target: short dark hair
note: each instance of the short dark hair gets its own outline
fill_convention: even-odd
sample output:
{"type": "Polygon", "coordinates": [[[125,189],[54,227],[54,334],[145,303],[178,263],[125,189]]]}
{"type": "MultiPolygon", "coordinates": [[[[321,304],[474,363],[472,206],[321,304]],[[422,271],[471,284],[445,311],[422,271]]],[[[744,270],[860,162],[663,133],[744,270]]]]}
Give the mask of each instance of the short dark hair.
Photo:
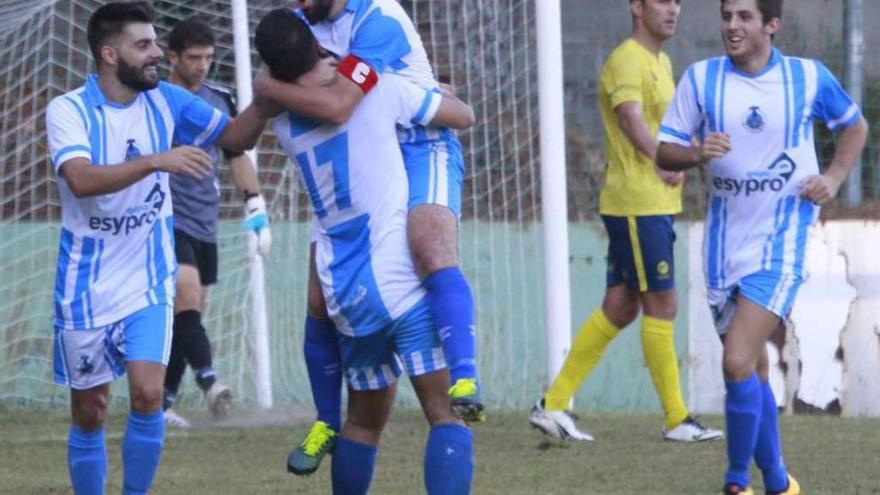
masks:
{"type": "Polygon", "coordinates": [[[96,63],[100,64],[102,59],[100,53],[101,48],[109,38],[120,35],[128,24],[135,23],[143,23],[152,24],[154,17],[154,11],[150,4],[144,1],[135,1],[133,2],[112,2],[102,6],[93,13],[89,20],[87,28],[87,38],[89,46],[96,63]]]}
{"type": "Polygon", "coordinates": [[[209,46],[213,47],[215,44],[215,37],[210,27],[202,20],[196,17],[191,17],[176,24],[169,34],[167,39],[168,49],[179,54],[189,48],[197,46],[209,46]]]}
{"type": "Polygon", "coordinates": [[[261,59],[268,67],[272,76],[277,79],[290,82],[295,80],[312,69],[320,60],[319,46],[307,23],[290,9],[280,8],[268,12],[261,20],[256,28],[255,39],[255,44],[261,59]]]}
{"type": "MultiPolygon", "coordinates": [[[[782,19],[783,4],[785,0],[756,0],[756,5],[762,16],[762,21],[765,25],[772,21],[775,18],[782,19]]],[[[728,0],[721,0],[721,6],[723,7],[728,0]]]]}

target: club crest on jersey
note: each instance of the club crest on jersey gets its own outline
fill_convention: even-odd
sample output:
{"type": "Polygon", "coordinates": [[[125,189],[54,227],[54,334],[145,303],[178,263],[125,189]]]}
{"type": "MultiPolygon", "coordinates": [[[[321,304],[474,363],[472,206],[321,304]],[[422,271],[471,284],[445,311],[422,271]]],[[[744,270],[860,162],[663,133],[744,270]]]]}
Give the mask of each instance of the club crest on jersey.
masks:
{"type": "Polygon", "coordinates": [[[142,154],[136,143],[136,139],[127,139],[127,146],[126,150],[125,161],[127,161],[138,158],[142,156],[142,154]]]}
{"type": "Polygon", "coordinates": [[[764,115],[758,106],[751,106],[745,120],[744,125],[747,130],[752,133],[759,133],[765,128],[766,120],[764,115]]]}
{"type": "Polygon", "coordinates": [[[94,366],[90,359],[87,355],[81,355],[77,363],[76,368],[78,372],[85,374],[90,373],[94,370],[94,366]]]}

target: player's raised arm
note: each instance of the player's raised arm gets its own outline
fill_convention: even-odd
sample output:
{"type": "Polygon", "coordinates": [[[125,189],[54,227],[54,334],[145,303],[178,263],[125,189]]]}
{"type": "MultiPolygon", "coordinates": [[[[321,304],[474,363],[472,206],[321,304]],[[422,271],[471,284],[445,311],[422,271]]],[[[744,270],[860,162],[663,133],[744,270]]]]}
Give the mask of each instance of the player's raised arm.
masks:
{"type": "Polygon", "coordinates": [[[307,87],[292,83],[285,82],[274,78],[266,72],[260,72],[253,82],[255,93],[279,105],[286,110],[330,124],[338,125],[347,121],[356,107],[363,97],[366,91],[363,86],[358,85],[354,80],[341,74],[333,79],[329,84],[321,87],[307,87]]]}
{"type": "Polygon", "coordinates": [[[255,147],[263,131],[268,120],[268,116],[260,112],[256,104],[252,103],[234,119],[231,119],[221,135],[217,139],[216,144],[224,149],[242,151],[251,149],[255,147]]]}

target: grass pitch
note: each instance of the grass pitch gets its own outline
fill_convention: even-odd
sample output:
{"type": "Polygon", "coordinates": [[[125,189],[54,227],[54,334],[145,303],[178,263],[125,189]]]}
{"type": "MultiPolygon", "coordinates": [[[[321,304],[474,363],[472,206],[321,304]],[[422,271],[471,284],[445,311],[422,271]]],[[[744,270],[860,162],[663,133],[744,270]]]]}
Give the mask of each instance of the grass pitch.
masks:
{"type": "MultiPolygon", "coordinates": [[[[579,423],[597,437],[594,443],[550,442],[528,426],[526,413],[493,412],[488,423],[475,427],[477,465],[473,491],[474,495],[662,494],[681,495],[719,493],[725,462],[724,441],[694,445],[674,444],[661,441],[662,416],[655,414],[587,413],[579,423]]],[[[163,457],[152,492],[156,494],[330,494],[329,457],[315,476],[300,478],[285,472],[285,459],[291,448],[306,433],[307,421],[302,415],[279,413],[247,417],[241,413],[220,426],[201,421],[202,426],[187,430],[168,429],[163,457]]],[[[800,480],[804,494],[880,495],[880,421],[808,416],[782,417],[784,452],[789,469],[800,480]]],[[[71,494],[66,466],[67,415],[61,411],[28,411],[0,409],[0,494],[71,494]]],[[[421,460],[428,427],[420,415],[410,412],[395,412],[385,435],[371,492],[378,495],[409,495],[423,493],[421,460]]],[[[120,446],[125,414],[113,414],[108,431],[109,480],[107,493],[120,493],[120,446]]],[[[715,427],[723,427],[722,417],[707,417],[705,422],[715,427]]],[[[759,474],[755,473],[756,493],[763,493],[759,474]]]]}

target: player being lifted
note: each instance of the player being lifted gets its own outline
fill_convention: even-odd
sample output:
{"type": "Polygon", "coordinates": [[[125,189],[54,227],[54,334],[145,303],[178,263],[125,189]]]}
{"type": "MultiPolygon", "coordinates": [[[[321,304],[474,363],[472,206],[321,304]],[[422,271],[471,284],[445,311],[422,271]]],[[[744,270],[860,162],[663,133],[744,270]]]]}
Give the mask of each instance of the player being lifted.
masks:
{"type": "Polygon", "coordinates": [[[704,166],[709,193],[703,252],[709,304],[723,342],[723,369],[727,393],[725,401],[729,461],[724,483],[725,494],[751,494],[749,471],[752,457],[762,472],[766,494],[800,494],[798,483],[788,474],[782,458],[776,401],[767,380],[768,364],[766,341],[788,315],[803,278],[808,229],[817,217],[820,205],[833,198],[863,150],[868,127],[860,111],[827,68],[818,61],[786,56],[772,46],[772,39],[782,25],[783,0],[721,0],[721,33],[727,56],[697,62],[685,72],[662,122],[657,161],[663,169],[676,171],[704,166]],[[821,175],[814,146],[813,123],[821,119],[830,130],[841,131],[833,159],[821,175]]]}
{"type": "Polygon", "coordinates": [[[230,150],[252,148],[266,123],[251,106],[233,121],[188,91],[159,81],[158,64],[162,57],[152,24],[153,10],[146,2],[108,3],[95,11],[87,26],[88,43],[97,66],[97,75],[90,75],[84,86],[50,101],[46,116],[49,151],[58,179],[62,219],[55,288],[54,380],[71,388],[71,424],[68,442],[68,466],[75,494],[103,494],[107,468],[104,434],[111,381],[127,372],[131,407],[122,444],[123,494],[147,493],[158,466],[164,438],[162,403],[163,379],[171,345],[174,280],[177,269],[171,236],[173,228],[168,172],[200,178],[210,172],[210,157],[198,147],[215,143],[230,150]]]}
{"type": "MultiPolygon", "coordinates": [[[[400,76],[387,75],[366,95],[345,124],[324,124],[289,111],[274,119],[274,129],[283,148],[297,166],[314,211],[313,233],[315,268],[329,313],[335,324],[342,365],[348,386],[348,414],[334,449],[332,468],[333,493],[351,495],[366,494],[372,478],[380,435],[390,413],[402,361],[431,427],[425,451],[424,480],[428,494],[469,494],[473,467],[472,433],[452,411],[448,392],[450,381],[439,338],[423,287],[412,261],[407,242],[407,178],[394,126],[441,125],[459,128],[473,125],[473,111],[460,101],[418,87],[400,76]]],[[[334,84],[337,74],[329,58],[320,59],[321,49],[305,21],[286,8],[270,11],[257,26],[255,41],[258,52],[274,78],[312,89],[334,84]]]]}
{"type": "MultiPolygon", "coordinates": [[[[473,300],[469,286],[458,266],[458,232],[464,164],[460,145],[453,131],[440,127],[416,126],[400,133],[399,138],[409,181],[408,239],[415,264],[427,291],[430,308],[438,328],[453,384],[449,391],[455,411],[467,421],[483,420],[475,357],[473,300]]],[[[437,83],[419,35],[406,13],[396,0],[299,0],[301,11],[321,45],[327,50],[343,58],[339,64],[339,76],[329,86],[309,89],[260,76],[255,81],[255,92],[301,115],[334,124],[345,122],[383,73],[399,73],[423,89],[435,90],[437,83]]],[[[318,419],[306,439],[291,453],[289,469],[296,474],[307,474],[316,470],[324,454],[332,448],[333,437],[340,422],[341,380],[331,321],[326,318],[325,304],[319,289],[311,285],[305,331],[305,353],[318,419]]]]}
{"type": "MultiPolygon", "coordinates": [[[[205,307],[207,287],[216,283],[218,266],[217,225],[219,210],[219,195],[217,175],[221,152],[229,162],[233,181],[246,207],[245,228],[256,232],[261,255],[267,256],[271,241],[265,202],[259,192],[259,185],[253,164],[244,153],[211,146],[206,149],[211,159],[211,171],[199,180],[179,173],[169,177],[173,202],[175,253],[179,264],[175,302],[172,347],[164,384],[165,421],[170,426],[189,427],[189,421],[172,409],[187,363],[192,367],[198,387],[204,392],[207,405],[215,419],[224,416],[231,399],[231,389],[217,381],[212,362],[211,346],[201,320],[205,307]]],[[[214,58],[214,37],[209,26],[197,19],[191,18],[178,23],[168,35],[168,58],[172,71],[168,81],[188,90],[224,113],[235,117],[236,109],[230,93],[204,82],[214,58]]]]}
{"type": "Polygon", "coordinates": [[[673,35],[681,7],[679,0],[630,0],[633,33],[613,51],[605,63],[600,80],[600,109],[605,129],[608,169],[600,197],[600,212],[609,237],[607,287],[602,305],[583,324],[559,373],[543,398],[531,411],[530,423],[547,435],[576,440],[593,440],[589,434],[579,431],[566,409],[579,386],[598,363],[611,341],[642,312],[641,337],[645,360],[665,414],[664,438],[672,441],[695,442],[720,438],[723,433],[705,427],[690,415],[682,397],[673,333],[673,321],[678,308],[674,281],[673,216],[681,211],[682,173],[659,170],[655,165],[656,135],[665,109],[675,89],[670,60],[661,47],[673,35]]]}

